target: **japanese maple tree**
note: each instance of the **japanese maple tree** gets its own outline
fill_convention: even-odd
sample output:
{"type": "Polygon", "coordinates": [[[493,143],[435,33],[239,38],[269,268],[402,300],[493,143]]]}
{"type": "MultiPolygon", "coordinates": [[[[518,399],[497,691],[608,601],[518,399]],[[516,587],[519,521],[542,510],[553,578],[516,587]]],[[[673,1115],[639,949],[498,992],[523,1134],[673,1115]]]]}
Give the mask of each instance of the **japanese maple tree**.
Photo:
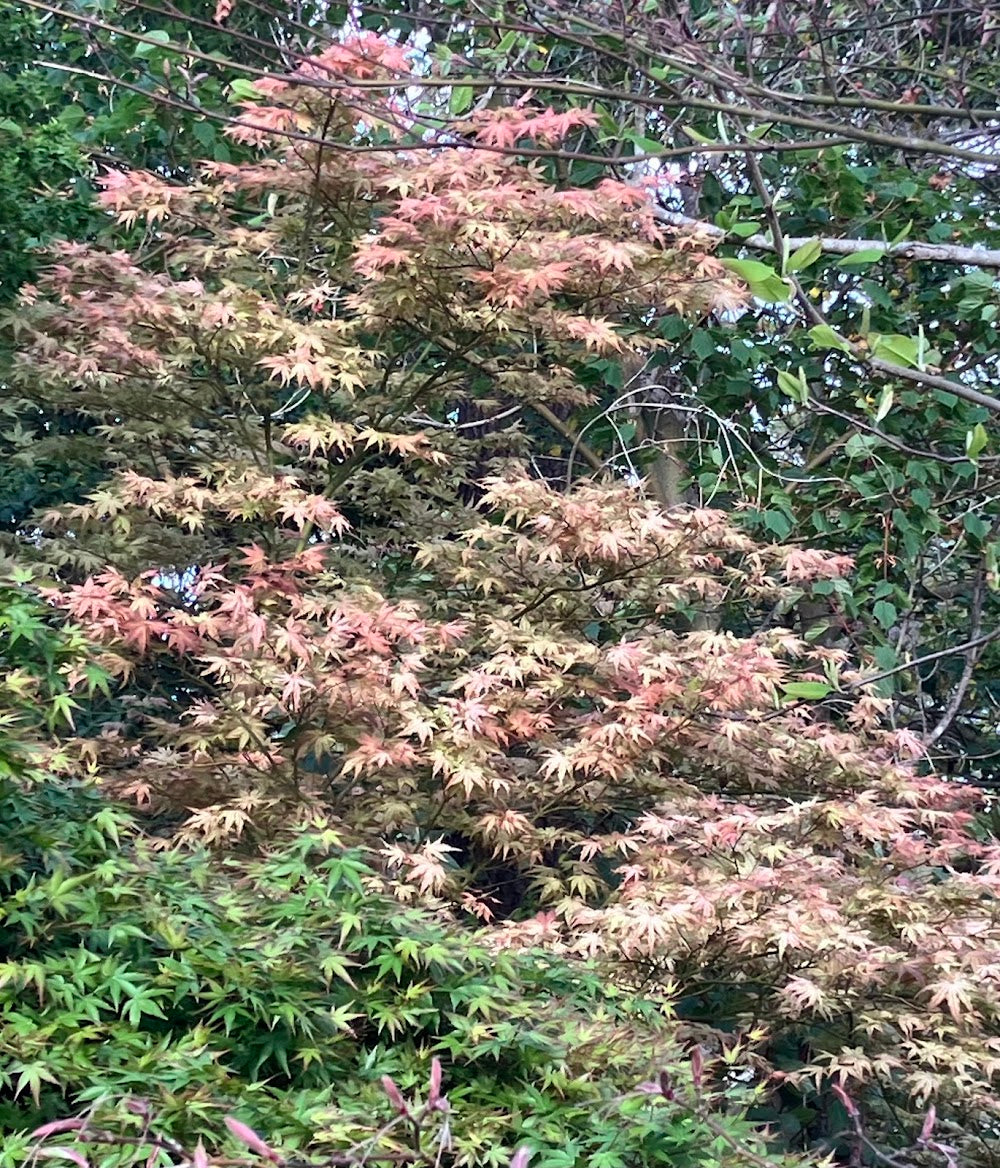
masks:
{"type": "Polygon", "coordinates": [[[868,1136],[945,1155],[993,1130],[1000,1055],[1000,847],[981,831],[971,791],[917,774],[920,742],[887,726],[862,662],[797,637],[777,619],[789,597],[851,571],[846,558],[796,547],[758,547],[717,511],[663,508],[594,453],[566,419],[603,371],[656,349],[659,316],[737,308],[745,294],[698,237],[664,237],[641,187],[605,180],[586,190],[551,185],[530,155],[593,120],[586,110],[480,109],[442,135],[425,135],[406,93],[416,84],[405,46],[364,36],[332,46],[289,77],[262,80],[230,132],[262,155],[253,165],[206,164],[187,186],[146,172],[109,172],[103,202],[136,237],[129,253],[66,244],[19,309],[20,385],[29,399],[92,416],[104,445],[108,481],[88,498],[40,517],[35,550],[60,576],[50,595],[104,651],[101,664],[122,682],[122,718],[74,744],[116,794],[186,814],[179,838],[261,844],[314,817],[333,820],[345,840],[377,851],[403,897],[432,896],[495,925],[497,947],[539,943],[606,961],[610,977],[660,988],[697,1041],[819,1115],[833,1089],[859,1124],[829,1138],[862,1149],[868,1136]],[[544,474],[545,428],[570,444],[589,474],[544,474]],[[938,1136],[925,1111],[932,1099],[943,1115],[971,1117],[968,1135],[938,1136]]]}

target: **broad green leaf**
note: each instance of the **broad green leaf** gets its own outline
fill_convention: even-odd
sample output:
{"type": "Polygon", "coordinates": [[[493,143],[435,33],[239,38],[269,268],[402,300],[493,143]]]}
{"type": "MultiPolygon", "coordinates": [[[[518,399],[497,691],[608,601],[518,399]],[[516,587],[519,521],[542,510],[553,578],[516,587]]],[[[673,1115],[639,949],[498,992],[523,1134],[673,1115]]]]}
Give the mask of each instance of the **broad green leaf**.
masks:
{"type": "Polygon", "coordinates": [[[873,356],[894,363],[913,368],[919,367],[925,355],[925,347],[921,339],[897,334],[888,335],[872,334],[869,339],[873,356]]]}
{"type": "Polygon", "coordinates": [[[984,548],[987,584],[991,591],[1000,591],[1000,545],[995,541],[991,541],[984,548]]]}
{"type": "Polygon", "coordinates": [[[818,260],[822,254],[822,244],[817,238],[806,242],[798,248],[789,256],[786,268],[788,272],[797,272],[806,269],[818,260]]]}
{"type": "Polygon", "coordinates": [[[898,244],[904,241],[910,235],[914,224],[914,220],[910,219],[904,228],[894,236],[890,242],[890,246],[898,244]]]}
{"type": "MultiPolygon", "coordinates": [[[[872,656],[879,671],[887,671],[895,669],[901,664],[894,646],[887,644],[873,646],[872,656]]],[[[891,696],[895,691],[897,683],[897,676],[890,676],[879,681],[875,687],[882,696],[891,696]]]]}
{"type": "Polygon", "coordinates": [[[898,612],[895,605],[886,600],[880,600],[875,602],[872,608],[872,613],[878,623],[886,630],[894,626],[898,618],[898,612]]]}
{"type": "Polygon", "coordinates": [[[648,154],[658,154],[664,149],[664,145],[662,141],[638,135],[629,138],[636,150],[648,154]]]}
{"type": "Polygon", "coordinates": [[[849,343],[828,325],[817,325],[810,329],[808,334],[814,346],[819,349],[833,349],[849,353],[851,349],[849,343]]]}
{"type": "Polygon", "coordinates": [[[832,692],[832,687],[826,683],[813,681],[803,681],[799,682],[782,682],[780,688],[786,697],[794,699],[819,700],[825,697],[832,692]]]}
{"type": "Polygon", "coordinates": [[[460,85],[452,88],[449,104],[449,110],[452,115],[460,115],[466,112],[471,108],[474,98],[474,89],[470,86],[460,85]]]}
{"type": "Polygon", "coordinates": [[[885,256],[885,250],[881,248],[872,248],[858,251],[839,260],[837,266],[846,269],[866,266],[879,261],[885,256]]]}
{"type": "Polygon", "coordinates": [[[891,409],[894,401],[894,395],[893,391],[890,387],[886,387],[881,393],[875,415],[875,421],[880,422],[887,416],[891,409]]]}
{"type": "Polygon", "coordinates": [[[143,58],[151,56],[160,46],[169,45],[172,39],[169,33],[161,29],[152,29],[143,34],[148,40],[136,44],[134,51],[136,57],[143,58]],[[148,43],[150,41],[156,43],[148,43]]]}
{"type": "Polygon", "coordinates": [[[746,282],[753,296],[765,302],[778,303],[786,302],[791,296],[791,285],[781,277],[773,267],[754,260],[724,259],[723,265],[746,282]]]}
{"type": "Polygon", "coordinates": [[[235,78],[230,85],[230,90],[233,95],[242,99],[259,99],[261,95],[252,82],[244,78],[235,78]]]}
{"type": "Polygon", "coordinates": [[[797,376],[785,370],[777,370],[776,375],[777,385],[780,390],[795,401],[801,404],[805,404],[809,396],[809,389],[804,370],[800,367],[797,376]]]}
{"type": "Polygon", "coordinates": [[[764,512],[763,517],[765,528],[772,533],[780,540],[786,539],[791,533],[793,526],[793,521],[783,510],[769,509],[764,512]]]}
{"type": "Polygon", "coordinates": [[[703,360],[717,352],[717,344],[711,333],[707,330],[703,329],[697,329],[692,333],[691,340],[691,346],[697,356],[703,360]]]}
{"type": "Polygon", "coordinates": [[[217,131],[215,125],[209,121],[205,120],[194,123],[193,132],[195,137],[201,145],[209,149],[213,149],[217,139],[217,131]]]}
{"type": "Polygon", "coordinates": [[[757,260],[741,259],[724,259],[723,264],[729,270],[734,272],[748,283],[758,283],[770,278],[775,278],[779,276],[774,268],[757,260]]]}
{"type": "Polygon", "coordinates": [[[965,445],[967,457],[973,462],[977,461],[979,456],[987,446],[989,441],[989,434],[981,422],[967,432],[965,445]]]}
{"type": "Polygon", "coordinates": [[[869,456],[874,448],[879,445],[880,439],[876,436],[871,434],[853,433],[844,446],[845,453],[851,458],[865,458],[869,456]]]}
{"type": "Polygon", "coordinates": [[[716,139],[705,135],[687,125],[682,127],[684,133],[691,138],[694,142],[705,145],[716,145],[716,139]]]}
{"type": "Polygon", "coordinates": [[[963,517],[963,527],[968,534],[979,540],[983,539],[989,534],[990,526],[980,515],[975,512],[969,511],[963,517]]]}

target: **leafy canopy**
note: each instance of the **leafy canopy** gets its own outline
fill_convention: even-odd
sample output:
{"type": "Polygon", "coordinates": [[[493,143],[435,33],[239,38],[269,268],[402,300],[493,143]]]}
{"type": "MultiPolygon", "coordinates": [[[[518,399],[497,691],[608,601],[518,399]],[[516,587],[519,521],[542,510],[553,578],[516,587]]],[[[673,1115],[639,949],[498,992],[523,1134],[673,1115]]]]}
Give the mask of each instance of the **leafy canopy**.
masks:
{"type": "MultiPolygon", "coordinates": [[[[437,141],[401,98],[416,82],[402,43],[360,32],[241,92],[230,139],[260,154],[250,164],[211,160],[188,175],[112,169],[102,184],[126,248],[65,244],[10,318],[21,348],[12,375],[27,409],[82,414],[101,487],[42,515],[28,550],[57,577],[50,594],[101,648],[101,666],[119,681],[117,718],[65,745],[67,754],[103,772],[110,790],[182,819],[181,840],[262,848],[324,815],[344,841],[379,856],[404,899],[437,896],[440,910],[492,920],[491,945],[517,949],[542,942],[564,962],[597,958],[616,986],[654,986],[717,1060],[721,1084],[736,1063],[792,1137],[805,1143],[834,1100],[889,1150],[929,1139],[924,1110],[931,1099],[970,1158],[995,1128],[998,1026],[998,843],[983,831],[971,790],[914,773],[925,743],[911,728],[887,730],[888,699],[875,693],[867,656],[778,620],[802,602],[845,591],[850,548],[759,545],[719,511],[652,501],[621,430],[605,445],[588,442],[589,420],[615,418],[602,394],[669,356],[688,328],[716,328],[774,287],[767,272],[714,257],[712,232],[668,230],[645,183],[608,179],[573,186],[541,157],[600,130],[598,111],[519,103],[463,105],[437,141]]],[[[251,1006],[236,1041],[214,1048],[243,1075],[290,1075],[293,1055],[310,1049],[309,1008],[273,1002],[281,981],[268,981],[266,1037],[251,1006]]],[[[110,1000],[134,1031],[163,1022],[168,988],[110,1000]]],[[[824,1132],[825,1148],[861,1147],[848,1121],[824,1132]]],[[[226,1025],[186,981],[183,1010],[226,1025]]],[[[274,945],[300,947],[314,929],[309,918],[274,945]]],[[[383,982],[367,960],[376,1019],[383,982]]],[[[765,519],[763,529],[784,540],[793,523],[765,519]]]]}

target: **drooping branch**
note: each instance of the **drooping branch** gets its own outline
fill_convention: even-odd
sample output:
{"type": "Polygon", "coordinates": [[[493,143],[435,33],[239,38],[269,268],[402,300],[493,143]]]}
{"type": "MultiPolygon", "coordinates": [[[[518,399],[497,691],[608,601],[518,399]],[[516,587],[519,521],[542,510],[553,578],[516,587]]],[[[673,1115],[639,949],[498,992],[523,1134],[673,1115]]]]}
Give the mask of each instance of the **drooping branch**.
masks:
{"type": "Polygon", "coordinates": [[[939,375],[927,373],[917,369],[908,368],[860,353],[856,347],[852,346],[851,355],[872,371],[887,377],[909,381],[929,389],[933,389],[952,394],[961,399],[982,407],[994,413],[1000,413],[1000,398],[976,390],[964,384],[939,375]]]}

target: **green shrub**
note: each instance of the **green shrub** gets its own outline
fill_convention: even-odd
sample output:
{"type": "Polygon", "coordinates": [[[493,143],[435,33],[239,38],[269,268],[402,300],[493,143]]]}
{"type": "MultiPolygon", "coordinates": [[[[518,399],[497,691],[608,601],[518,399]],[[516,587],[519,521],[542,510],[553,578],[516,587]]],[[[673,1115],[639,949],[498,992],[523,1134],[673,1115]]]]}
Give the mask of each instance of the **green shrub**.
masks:
{"type": "MultiPolygon", "coordinates": [[[[155,849],[90,789],[3,780],[0,784],[0,1133],[13,1134],[96,1105],[105,1115],[127,1098],[142,1099],[164,1135],[216,1147],[226,1114],[234,1116],[283,1149],[314,1153],[354,1147],[394,1115],[380,1079],[389,1074],[407,1096],[423,1090],[435,1055],[443,1063],[451,1133],[450,1163],[502,1163],[520,1143],[536,1149],[535,1168],[704,1163],[716,1136],[688,1114],[647,1097],[619,1098],[679,1055],[656,1005],[625,997],[588,968],[540,954],[491,953],[475,933],[464,933],[394,899],[359,854],[343,850],[331,832],[318,829],[262,860],[249,862],[155,849]]],[[[14,1164],[27,1142],[10,1138],[0,1165],[14,1164]]]]}

